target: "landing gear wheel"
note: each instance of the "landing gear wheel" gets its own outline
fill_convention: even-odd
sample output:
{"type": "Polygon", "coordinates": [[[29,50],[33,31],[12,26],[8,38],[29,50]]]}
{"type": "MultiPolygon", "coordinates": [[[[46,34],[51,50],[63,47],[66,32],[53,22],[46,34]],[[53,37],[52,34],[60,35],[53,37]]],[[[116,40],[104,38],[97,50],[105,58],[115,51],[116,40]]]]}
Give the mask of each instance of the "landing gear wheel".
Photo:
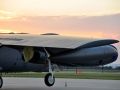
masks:
{"type": "Polygon", "coordinates": [[[0,78],[0,88],[2,88],[3,84],[3,80],[1,76],[0,78]]]}
{"type": "Polygon", "coordinates": [[[50,87],[54,85],[55,81],[55,77],[51,75],[53,74],[49,73],[45,76],[44,80],[45,84],[50,87]]]}

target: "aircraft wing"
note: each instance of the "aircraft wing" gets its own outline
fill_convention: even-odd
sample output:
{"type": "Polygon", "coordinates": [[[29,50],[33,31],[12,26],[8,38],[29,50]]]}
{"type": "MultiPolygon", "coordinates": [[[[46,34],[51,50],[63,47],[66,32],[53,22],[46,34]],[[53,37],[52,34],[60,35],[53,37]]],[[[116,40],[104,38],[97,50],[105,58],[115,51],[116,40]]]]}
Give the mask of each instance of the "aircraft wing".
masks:
{"type": "Polygon", "coordinates": [[[98,46],[107,45],[111,44],[119,42],[117,41],[119,40],[109,39],[99,39],[87,38],[83,38],[77,37],[79,38],[66,36],[56,35],[23,35],[17,34],[19,35],[13,34],[1,34],[0,37],[0,41],[1,45],[14,46],[25,46],[40,47],[46,47],[55,48],[59,48],[74,49],[79,47],[80,48],[94,47],[98,46]]]}

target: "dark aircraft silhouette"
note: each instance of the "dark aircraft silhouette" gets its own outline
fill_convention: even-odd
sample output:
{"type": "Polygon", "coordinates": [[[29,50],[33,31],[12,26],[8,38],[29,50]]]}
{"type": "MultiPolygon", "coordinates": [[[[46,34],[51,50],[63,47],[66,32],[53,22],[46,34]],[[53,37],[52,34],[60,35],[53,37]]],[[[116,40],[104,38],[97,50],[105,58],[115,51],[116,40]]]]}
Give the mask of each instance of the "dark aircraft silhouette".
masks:
{"type": "MultiPolygon", "coordinates": [[[[53,74],[52,65],[53,64],[61,65],[66,66],[92,66],[103,65],[108,64],[116,60],[118,56],[118,53],[116,47],[110,44],[118,43],[119,42],[118,40],[110,39],[97,39],[83,38],[67,37],[55,34],[48,33],[48,34],[37,35],[21,34],[0,34],[0,71],[1,73],[8,72],[31,72],[29,71],[36,72],[50,72],[45,76],[44,80],[46,85],[49,86],[53,86],[55,82],[55,78],[53,74]]],[[[2,87],[3,83],[2,76],[0,76],[0,88],[2,87]]]]}

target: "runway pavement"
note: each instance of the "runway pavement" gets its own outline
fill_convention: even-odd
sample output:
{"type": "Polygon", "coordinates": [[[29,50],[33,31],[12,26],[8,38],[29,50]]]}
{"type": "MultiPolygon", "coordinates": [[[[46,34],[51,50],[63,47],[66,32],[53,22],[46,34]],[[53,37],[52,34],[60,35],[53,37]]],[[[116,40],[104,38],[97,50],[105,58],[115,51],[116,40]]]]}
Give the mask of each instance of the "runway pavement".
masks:
{"type": "Polygon", "coordinates": [[[3,78],[4,82],[3,88],[0,90],[120,90],[120,80],[101,80],[85,79],[56,79],[56,82],[54,86],[53,87],[49,87],[45,86],[44,81],[44,79],[42,78],[3,78]]]}

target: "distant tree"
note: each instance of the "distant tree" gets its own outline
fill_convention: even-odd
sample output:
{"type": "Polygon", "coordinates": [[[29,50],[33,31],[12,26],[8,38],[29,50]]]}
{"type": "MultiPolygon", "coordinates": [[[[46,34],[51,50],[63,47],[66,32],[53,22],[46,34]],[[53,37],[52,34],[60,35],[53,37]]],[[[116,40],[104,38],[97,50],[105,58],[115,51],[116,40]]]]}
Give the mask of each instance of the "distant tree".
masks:
{"type": "Polygon", "coordinates": [[[119,66],[115,68],[117,69],[115,70],[120,70],[120,66],[119,66]]]}

